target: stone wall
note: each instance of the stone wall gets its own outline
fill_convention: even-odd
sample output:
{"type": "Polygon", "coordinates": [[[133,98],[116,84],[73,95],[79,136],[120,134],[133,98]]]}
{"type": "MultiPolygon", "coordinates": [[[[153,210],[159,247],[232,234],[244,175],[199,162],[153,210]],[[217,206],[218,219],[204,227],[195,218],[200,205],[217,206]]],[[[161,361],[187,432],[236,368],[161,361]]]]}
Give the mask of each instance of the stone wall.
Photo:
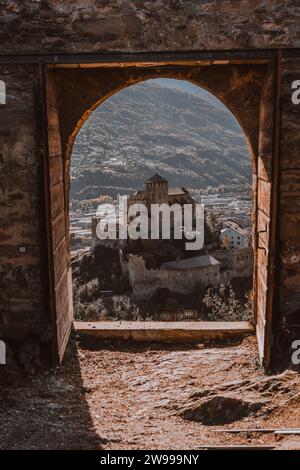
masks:
{"type": "Polygon", "coordinates": [[[237,277],[248,277],[253,275],[253,250],[252,246],[247,248],[240,249],[218,250],[214,251],[210,254],[219,261],[221,262],[222,280],[223,283],[229,282],[232,278],[237,277]]]}
{"type": "Polygon", "coordinates": [[[35,96],[38,75],[36,66],[24,65],[0,66],[0,79],[6,83],[7,94],[5,106],[0,106],[0,289],[0,335],[10,336],[14,338],[22,336],[39,334],[44,331],[49,320],[46,316],[46,302],[47,290],[43,284],[44,272],[47,267],[47,261],[44,257],[45,234],[43,230],[43,220],[44,208],[41,190],[42,184],[42,171],[39,144],[39,134],[37,124],[37,107],[38,103],[35,96]]]}
{"type": "Polygon", "coordinates": [[[274,311],[275,330],[281,339],[282,343],[277,339],[276,343],[277,352],[280,357],[286,345],[282,338],[287,337],[289,351],[292,339],[300,339],[300,104],[293,104],[291,99],[292,93],[292,84],[294,80],[300,80],[300,58],[291,60],[284,60],[282,74],[282,92],[281,107],[282,107],[280,156],[279,201],[279,238],[280,256],[275,260],[280,289],[276,298],[277,307],[274,311]]]}
{"type": "Polygon", "coordinates": [[[181,294],[187,294],[193,291],[196,285],[200,283],[204,285],[208,284],[219,285],[221,280],[220,273],[220,265],[216,265],[184,270],[180,269],[167,269],[163,267],[156,269],[147,269],[143,258],[136,255],[129,255],[128,269],[129,281],[135,295],[138,299],[147,298],[153,294],[158,288],[165,288],[181,294]]]}
{"type": "Polygon", "coordinates": [[[129,255],[129,259],[127,267],[130,284],[136,297],[140,299],[150,297],[158,288],[166,288],[171,291],[186,294],[192,291],[198,283],[205,285],[211,284],[216,285],[225,284],[235,277],[249,277],[253,275],[253,250],[250,246],[249,248],[228,250],[216,250],[210,254],[222,264],[215,266],[209,266],[205,268],[185,270],[173,270],[161,268],[159,269],[147,269],[144,261],[142,257],[135,255],[129,255]]]}
{"type": "Polygon", "coordinates": [[[155,51],[199,50],[257,48],[300,47],[300,17],[299,5],[293,0],[229,0],[221,2],[217,0],[86,0],[49,0],[45,1],[29,0],[9,0],[0,3],[0,53],[15,52],[79,52],[120,51],[124,52],[155,51]]]}

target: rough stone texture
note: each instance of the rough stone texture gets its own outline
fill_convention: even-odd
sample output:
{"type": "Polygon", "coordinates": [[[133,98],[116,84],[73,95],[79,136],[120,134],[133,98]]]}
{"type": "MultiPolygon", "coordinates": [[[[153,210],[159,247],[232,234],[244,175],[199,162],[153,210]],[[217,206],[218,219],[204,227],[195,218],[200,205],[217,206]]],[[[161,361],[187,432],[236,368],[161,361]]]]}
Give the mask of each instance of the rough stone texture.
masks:
{"type": "MultiPolygon", "coordinates": [[[[300,331],[300,215],[300,131],[300,105],[293,104],[291,99],[292,91],[291,87],[293,80],[300,80],[300,59],[284,60],[282,79],[282,108],[281,131],[280,164],[280,206],[279,210],[280,224],[280,259],[278,260],[280,272],[280,310],[281,314],[278,319],[278,324],[281,341],[283,336],[287,336],[289,349],[292,339],[299,339],[300,331]]],[[[280,353],[285,345],[277,341],[278,352],[280,353]]]]}
{"type": "Polygon", "coordinates": [[[153,0],[149,1],[137,0],[50,0],[46,1],[36,0],[7,0],[0,3],[0,49],[2,53],[13,52],[44,52],[65,51],[69,52],[122,51],[132,52],[141,51],[151,51],[213,49],[220,49],[294,47],[300,47],[300,9],[295,0],[229,0],[221,2],[217,0],[153,0]]]}
{"type": "MultiPolygon", "coordinates": [[[[228,345],[212,344],[200,344],[193,348],[189,345],[163,347],[155,344],[140,344],[129,342],[118,345],[108,342],[86,340],[77,345],[71,342],[63,364],[59,369],[30,377],[14,379],[16,373],[0,386],[1,418],[0,450],[57,450],[114,450],[118,451],[158,449],[173,450],[189,449],[193,452],[201,446],[210,445],[274,445],[278,449],[300,449],[300,436],[275,436],[271,433],[249,432],[248,429],[271,428],[299,428],[300,410],[300,375],[295,371],[287,371],[280,375],[266,376],[258,366],[257,346],[254,338],[245,338],[242,343],[228,345]],[[235,398],[248,402],[264,402],[261,409],[240,420],[223,426],[209,426],[182,419],[180,415],[188,408],[192,409],[205,399],[209,404],[215,396],[235,398]],[[238,434],[218,432],[222,428],[240,428],[246,431],[238,434]]],[[[213,411],[210,405],[206,411],[213,411]]]]}
{"type": "Polygon", "coordinates": [[[45,321],[45,302],[42,285],[43,276],[42,267],[43,258],[42,253],[43,238],[41,223],[43,212],[41,200],[41,165],[38,145],[35,90],[36,82],[36,70],[34,66],[2,66],[0,70],[0,78],[7,83],[7,104],[0,109],[0,257],[0,336],[5,329],[5,336],[24,336],[27,332],[40,334],[45,321]],[[19,253],[19,246],[26,246],[26,253],[19,253]]]}

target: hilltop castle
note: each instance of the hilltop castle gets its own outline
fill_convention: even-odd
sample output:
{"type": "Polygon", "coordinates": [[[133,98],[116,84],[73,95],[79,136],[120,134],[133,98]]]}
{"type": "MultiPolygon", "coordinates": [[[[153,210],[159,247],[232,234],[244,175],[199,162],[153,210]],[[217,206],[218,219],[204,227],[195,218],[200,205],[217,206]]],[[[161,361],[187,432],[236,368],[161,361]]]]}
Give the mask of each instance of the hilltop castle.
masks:
{"type": "Polygon", "coordinates": [[[183,187],[169,188],[168,182],[166,179],[156,172],[152,177],[145,181],[145,186],[144,190],[138,190],[130,195],[128,199],[128,208],[133,204],[137,203],[141,203],[146,205],[149,211],[151,204],[161,204],[165,203],[171,205],[176,203],[181,205],[186,204],[190,204],[195,205],[195,201],[190,195],[188,190],[183,187]]]}
{"type": "MultiPolygon", "coordinates": [[[[169,188],[168,181],[156,172],[152,177],[146,180],[144,190],[138,190],[128,196],[127,203],[127,212],[133,204],[144,204],[151,215],[151,204],[167,204],[170,206],[174,204],[179,204],[183,207],[186,203],[192,205],[192,212],[194,217],[195,212],[196,202],[191,196],[188,190],[183,187],[169,188]]],[[[91,226],[92,234],[92,247],[94,247],[98,241],[96,231],[97,225],[100,219],[99,217],[93,217],[91,226]]],[[[109,240],[105,240],[103,243],[108,246],[114,246],[116,241],[109,240]]],[[[119,226],[117,222],[117,231],[118,233],[119,226]]],[[[173,222],[171,219],[171,226],[173,222]]]]}

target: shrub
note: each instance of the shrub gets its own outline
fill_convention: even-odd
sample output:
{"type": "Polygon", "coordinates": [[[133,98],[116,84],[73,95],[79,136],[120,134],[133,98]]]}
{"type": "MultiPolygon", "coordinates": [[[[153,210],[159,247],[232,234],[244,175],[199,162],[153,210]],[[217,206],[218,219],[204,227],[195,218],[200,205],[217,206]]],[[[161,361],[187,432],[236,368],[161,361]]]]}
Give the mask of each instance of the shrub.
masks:
{"type": "Polygon", "coordinates": [[[227,286],[222,285],[217,289],[213,288],[209,288],[203,299],[204,309],[208,320],[215,321],[221,320],[224,321],[232,321],[251,320],[252,314],[251,295],[248,295],[247,303],[243,303],[238,300],[230,284],[226,285],[227,286]]]}
{"type": "MultiPolygon", "coordinates": [[[[99,294],[99,284],[97,279],[94,279],[79,287],[77,292],[77,296],[80,302],[85,303],[90,302],[96,299],[99,294]]],[[[76,291],[75,294],[76,296],[76,291]]]]}

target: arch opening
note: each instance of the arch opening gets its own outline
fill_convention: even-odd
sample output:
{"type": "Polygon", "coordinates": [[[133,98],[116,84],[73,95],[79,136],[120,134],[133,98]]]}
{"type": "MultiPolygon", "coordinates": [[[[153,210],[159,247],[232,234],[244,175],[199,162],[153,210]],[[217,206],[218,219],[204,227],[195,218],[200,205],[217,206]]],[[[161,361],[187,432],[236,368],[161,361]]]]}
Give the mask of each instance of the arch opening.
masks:
{"type": "Polygon", "coordinates": [[[49,164],[49,186],[46,190],[50,212],[47,216],[49,234],[48,249],[51,262],[49,266],[52,289],[53,315],[58,344],[55,348],[62,356],[73,320],[72,305],[72,287],[71,264],[69,249],[69,214],[70,168],[71,156],[74,140],[81,126],[95,108],[117,92],[144,81],[157,78],[186,80],[207,90],[222,100],[235,116],[245,133],[252,159],[253,187],[253,246],[254,250],[253,311],[257,334],[261,360],[266,366],[270,358],[270,345],[271,313],[273,294],[269,287],[272,282],[272,274],[271,270],[274,247],[271,241],[274,225],[271,221],[274,208],[272,204],[273,190],[273,132],[275,115],[274,110],[274,69],[271,64],[239,63],[231,63],[205,66],[193,65],[180,66],[134,67],[97,68],[59,67],[47,69],[46,80],[49,164]]]}
{"type": "Polygon", "coordinates": [[[253,265],[252,234],[252,178],[250,150],[245,136],[238,122],[224,104],[212,94],[188,81],[162,77],[153,79],[142,80],[112,94],[93,110],[77,132],[72,152],[70,206],[70,244],[77,268],[73,272],[75,287],[75,319],[91,321],[150,319],[155,320],[239,321],[252,319],[252,269],[253,265]],[[205,245],[195,252],[186,252],[179,243],[163,241],[101,241],[97,235],[99,223],[99,208],[111,203],[117,208],[118,197],[127,194],[130,203],[165,203],[170,204],[201,203],[205,204],[205,245]],[[86,272],[78,276],[79,250],[84,252],[86,272]],[[158,174],[166,182],[146,182],[154,174],[158,174]],[[90,258],[91,268],[86,261],[86,248],[94,250],[90,258]],[[229,305],[234,304],[235,311],[229,311],[229,305]],[[190,269],[184,267],[185,263],[189,263],[190,269]],[[114,259],[114,270],[110,269],[114,259]]]}

